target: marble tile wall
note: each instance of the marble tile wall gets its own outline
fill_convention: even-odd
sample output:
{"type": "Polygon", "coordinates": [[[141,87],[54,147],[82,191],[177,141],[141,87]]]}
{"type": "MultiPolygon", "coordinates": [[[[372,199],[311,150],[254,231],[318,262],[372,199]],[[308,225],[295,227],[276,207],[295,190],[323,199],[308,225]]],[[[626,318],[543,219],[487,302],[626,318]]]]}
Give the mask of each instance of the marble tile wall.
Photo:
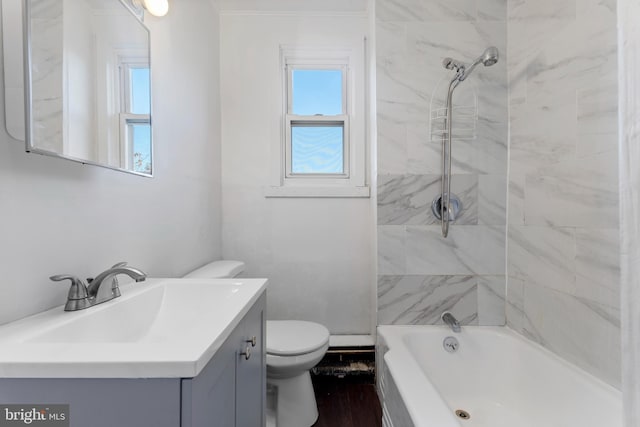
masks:
{"type": "Polygon", "coordinates": [[[616,0],[508,0],[508,36],[509,120],[510,128],[507,279],[507,321],[509,326],[568,360],[615,386],[620,386],[620,318],[618,204],[616,0]]]}
{"type": "Polygon", "coordinates": [[[59,0],[32,0],[31,5],[31,18],[32,98],[32,140],[37,147],[48,151],[63,152],[63,65],[63,2],[59,0]]]}
{"type": "Polygon", "coordinates": [[[378,167],[378,324],[437,324],[439,313],[448,308],[468,324],[502,324],[505,320],[505,259],[507,276],[506,317],[509,326],[613,385],[620,386],[620,323],[617,116],[616,0],[410,0],[376,0],[378,167]],[[445,56],[470,60],[491,44],[499,48],[502,60],[494,67],[483,68],[465,83],[464,90],[476,92],[479,106],[475,141],[459,141],[453,146],[453,192],[461,196],[465,209],[445,240],[429,210],[433,197],[439,192],[440,144],[429,139],[429,113],[434,91],[448,75],[440,63],[445,56]]]}
{"type": "Polygon", "coordinates": [[[640,131],[640,49],[640,29],[637,19],[640,14],[640,0],[618,0],[619,53],[620,57],[619,82],[620,129],[621,135],[619,148],[621,229],[621,275],[622,350],[622,384],[625,426],[640,426],[640,287],[637,282],[640,275],[640,229],[638,219],[640,215],[640,131]]]}
{"type": "Polygon", "coordinates": [[[378,259],[378,324],[431,324],[440,322],[439,315],[449,309],[465,324],[501,325],[505,323],[505,247],[507,175],[507,113],[506,0],[376,0],[377,114],[378,151],[377,155],[378,259]],[[481,67],[455,91],[454,106],[472,105],[477,98],[478,120],[474,122],[476,139],[454,141],[452,191],[462,199],[464,210],[451,228],[448,239],[442,238],[438,221],[431,213],[431,202],[440,192],[441,142],[430,138],[430,116],[432,97],[438,102],[453,73],[441,65],[446,56],[470,62],[492,45],[499,49],[502,59],[492,67],[481,67]]]}

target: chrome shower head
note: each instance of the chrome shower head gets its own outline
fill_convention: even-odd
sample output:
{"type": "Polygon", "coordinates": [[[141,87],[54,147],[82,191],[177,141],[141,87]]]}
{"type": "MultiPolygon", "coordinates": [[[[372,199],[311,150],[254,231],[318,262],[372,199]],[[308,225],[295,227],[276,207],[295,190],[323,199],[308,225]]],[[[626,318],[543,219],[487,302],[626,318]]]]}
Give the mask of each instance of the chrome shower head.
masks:
{"type": "Polygon", "coordinates": [[[481,63],[485,66],[491,66],[497,63],[499,58],[499,53],[496,47],[491,46],[484,51],[482,55],[475,60],[470,66],[463,70],[461,74],[457,77],[459,81],[464,81],[473,71],[477,65],[481,63]]]}
{"type": "Polygon", "coordinates": [[[485,50],[480,58],[484,66],[491,66],[498,62],[499,57],[499,53],[497,48],[492,46],[485,50]]]}

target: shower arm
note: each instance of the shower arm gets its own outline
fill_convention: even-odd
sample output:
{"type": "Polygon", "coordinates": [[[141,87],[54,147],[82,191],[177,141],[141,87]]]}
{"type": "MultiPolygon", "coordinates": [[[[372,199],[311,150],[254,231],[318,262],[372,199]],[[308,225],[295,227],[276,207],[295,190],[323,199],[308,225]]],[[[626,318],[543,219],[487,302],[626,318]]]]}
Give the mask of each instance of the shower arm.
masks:
{"type": "Polygon", "coordinates": [[[441,230],[444,238],[448,237],[449,225],[451,182],[451,176],[452,158],[451,154],[452,144],[452,99],[454,91],[461,81],[460,78],[464,74],[464,70],[462,73],[458,72],[449,85],[446,103],[446,109],[447,111],[445,119],[446,125],[446,130],[442,140],[442,170],[440,214],[441,212],[441,230]]]}

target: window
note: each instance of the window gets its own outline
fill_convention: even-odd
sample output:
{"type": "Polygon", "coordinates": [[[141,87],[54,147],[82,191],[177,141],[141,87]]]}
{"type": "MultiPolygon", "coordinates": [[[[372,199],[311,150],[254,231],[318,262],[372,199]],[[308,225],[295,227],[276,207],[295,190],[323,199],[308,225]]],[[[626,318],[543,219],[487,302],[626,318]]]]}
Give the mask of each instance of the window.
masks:
{"type": "Polygon", "coordinates": [[[121,62],[120,66],[121,82],[121,112],[120,116],[121,152],[121,160],[127,169],[146,174],[152,174],[151,122],[150,73],[148,62],[142,61],[131,61],[129,62],[121,62]]]}
{"type": "Polygon", "coordinates": [[[288,82],[288,102],[286,122],[287,177],[307,176],[348,178],[348,158],[349,152],[348,117],[346,113],[346,81],[347,67],[341,64],[331,67],[307,66],[287,64],[288,82]]]}
{"type": "Polygon", "coordinates": [[[276,182],[266,190],[267,197],[355,197],[368,196],[369,192],[364,181],[365,132],[364,109],[364,48],[360,57],[350,49],[304,49],[281,47],[283,90],[282,137],[275,151],[280,154],[274,163],[276,182]],[[361,114],[355,115],[354,104],[359,104],[361,114]]]}

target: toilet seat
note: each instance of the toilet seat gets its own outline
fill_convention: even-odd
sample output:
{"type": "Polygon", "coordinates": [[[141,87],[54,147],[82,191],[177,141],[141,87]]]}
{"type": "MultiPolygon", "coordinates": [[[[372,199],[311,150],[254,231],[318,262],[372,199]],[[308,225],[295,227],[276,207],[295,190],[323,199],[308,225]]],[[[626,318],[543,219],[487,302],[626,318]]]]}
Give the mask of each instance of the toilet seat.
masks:
{"type": "Polygon", "coordinates": [[[312,322],[287,320],[279,321],[267,321],[266,344],[266,350],[268,355],[291,357],[303,355],[314,352],[326,346],[329,341],[329,332],[325,326],[312,322]]]}

